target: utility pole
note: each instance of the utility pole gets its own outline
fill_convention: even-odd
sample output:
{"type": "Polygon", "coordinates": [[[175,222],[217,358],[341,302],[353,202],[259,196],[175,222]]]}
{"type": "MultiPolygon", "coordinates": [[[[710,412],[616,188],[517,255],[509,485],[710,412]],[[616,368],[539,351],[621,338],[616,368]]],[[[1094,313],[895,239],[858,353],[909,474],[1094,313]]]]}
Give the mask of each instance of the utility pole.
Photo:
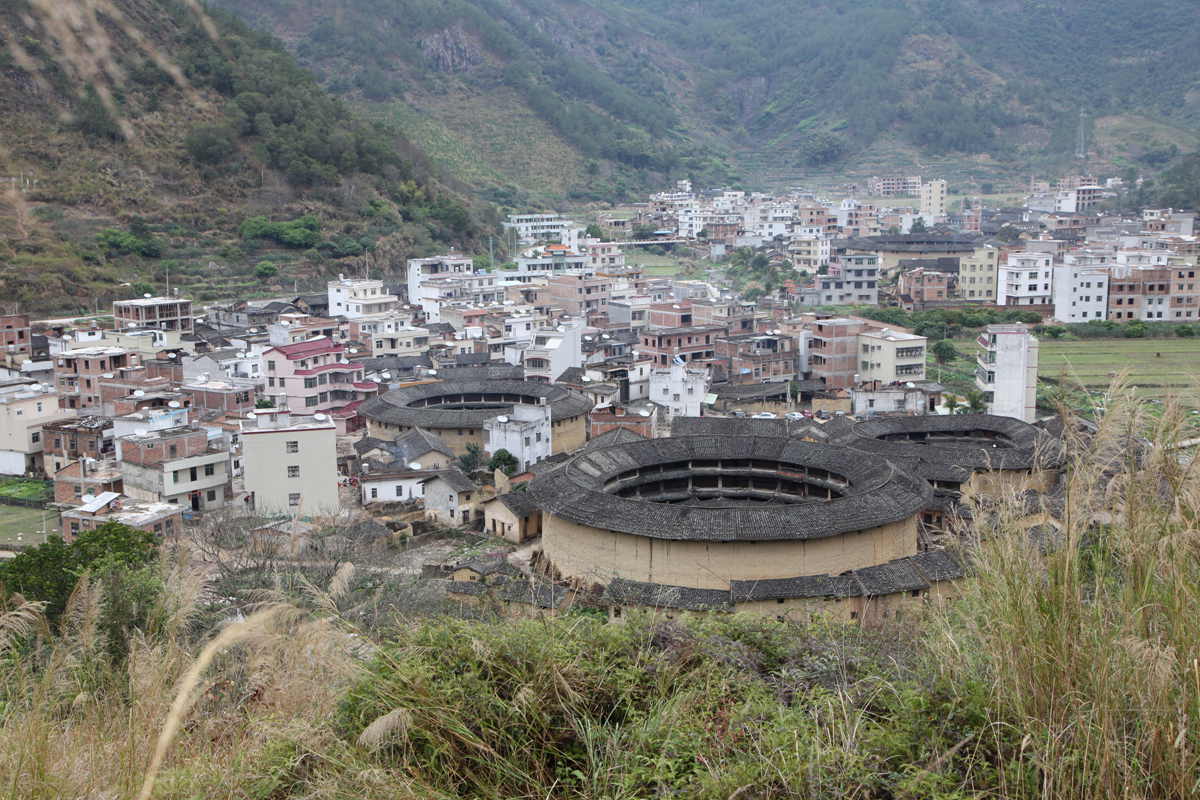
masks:
{"type": "Polygon", "coordinates": [[[489,235],[489,271],[493,273],[495,269],[494,260],[494,252],[493,243],[494,237],[491,235],[489,235]]]}
{"type": "Polygon", "coordinates": [[[1081,107],[1079,114],[1075,157],[1081,160],[1085,160],[1087,156],[1086,133],[1086,111],[1081,107]]]}

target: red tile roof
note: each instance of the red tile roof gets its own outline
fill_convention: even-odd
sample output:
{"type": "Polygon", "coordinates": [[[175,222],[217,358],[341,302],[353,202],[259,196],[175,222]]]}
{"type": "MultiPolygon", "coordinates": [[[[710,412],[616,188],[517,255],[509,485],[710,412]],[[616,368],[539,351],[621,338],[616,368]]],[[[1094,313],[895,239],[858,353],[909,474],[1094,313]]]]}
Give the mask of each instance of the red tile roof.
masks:
{"type": "Polygon", "coordinates": [[[294,360],[328,352],[341,352],[342,347],[326,337],[309,340],[273,347],[272,350],[281,353],[290,360],[294,360]]]}

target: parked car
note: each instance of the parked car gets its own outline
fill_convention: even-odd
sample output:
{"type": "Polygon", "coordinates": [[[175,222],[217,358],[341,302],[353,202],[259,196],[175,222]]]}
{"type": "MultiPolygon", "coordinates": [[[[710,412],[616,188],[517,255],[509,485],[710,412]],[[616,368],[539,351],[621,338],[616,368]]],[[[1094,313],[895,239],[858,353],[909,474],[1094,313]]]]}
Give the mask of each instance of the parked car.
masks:
{"type": "Polygon", "coordinates": [[[778,418],[776,414],[771,412],[759,412],[752,415],[752,419],[776,419],[778,418]]]}

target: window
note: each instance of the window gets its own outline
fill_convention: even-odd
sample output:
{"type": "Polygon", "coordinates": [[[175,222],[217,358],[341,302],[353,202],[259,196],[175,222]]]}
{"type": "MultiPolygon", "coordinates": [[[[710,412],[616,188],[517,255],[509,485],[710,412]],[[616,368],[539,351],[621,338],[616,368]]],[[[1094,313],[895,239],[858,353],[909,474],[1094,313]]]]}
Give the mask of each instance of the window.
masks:
{"type": "Polygon", "coordinates": [[[370,490],[370,495],[371,499],[377,499],[378,495],[378,488],[373,486],[370,490]]]}
{"type": "Polygon", "coordinates": [[[285,452],[291,454],[298,453],[299,447],[299,441],[287,441],[285,444],[285,452]]]}
{"type": "Polygon", "coordinates": [[[290,478],[296,478],[300,477],[300,465],[289,465],[287,468],[287,476],[290,478]]]}
{"type": "Polygon", "coordinates": [[[207,501],[212,502],[216,500],[216,490],[208,490],[206,495],[207,501]]]}
{"type": "Polygon", "coordinates": [[[301,496],[300,493],[289,493],[288,498],[288,502],[289,506],[295,507],[300,505],[301,496]]]}
{"type": "Polygon", "coordinates": [[[35,444],[41,441],[41,432],[33,432],[31,436],[31,442],[35,444]]]}
{"type": "Polygon", "coordinates": [[[168,451],[169,457],[175,457],[177,454],[177,446],[173,444],[168,446],[168,451]]]}

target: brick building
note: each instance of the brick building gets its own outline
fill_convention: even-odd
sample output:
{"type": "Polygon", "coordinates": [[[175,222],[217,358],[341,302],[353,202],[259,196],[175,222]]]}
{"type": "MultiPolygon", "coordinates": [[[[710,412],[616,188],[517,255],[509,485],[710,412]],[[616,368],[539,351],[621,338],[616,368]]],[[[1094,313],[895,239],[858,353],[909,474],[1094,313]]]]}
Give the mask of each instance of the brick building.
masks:
{"type": "Polygon", "coordinates": [[[99,409],[102,404],[100,385],[103,375],[113,376],[123,368],[140,365],[140,356],[123,348],[103,347],[89,347],[63,352],[55,357],[55,383],[61,407],[71,409],[99,409]]]}

